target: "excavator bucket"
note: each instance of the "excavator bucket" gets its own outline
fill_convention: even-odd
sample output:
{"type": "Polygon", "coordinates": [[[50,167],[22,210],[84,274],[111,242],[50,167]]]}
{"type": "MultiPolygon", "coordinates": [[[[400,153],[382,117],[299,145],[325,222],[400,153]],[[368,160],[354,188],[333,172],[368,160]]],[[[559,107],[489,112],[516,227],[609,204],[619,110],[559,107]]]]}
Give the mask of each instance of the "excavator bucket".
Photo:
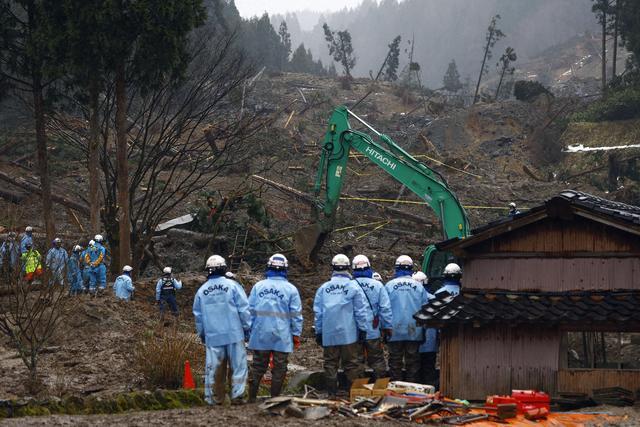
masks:
{"type": "Polygon", "coordinates": [[[305,268],[310,268],[313,264],[316,258],[318,252],[321,248],[328,234],[324,231],[319,223],[315,223],[301,228],[293,235],[293,241],[294,249],[298,258],[305,268]]]}

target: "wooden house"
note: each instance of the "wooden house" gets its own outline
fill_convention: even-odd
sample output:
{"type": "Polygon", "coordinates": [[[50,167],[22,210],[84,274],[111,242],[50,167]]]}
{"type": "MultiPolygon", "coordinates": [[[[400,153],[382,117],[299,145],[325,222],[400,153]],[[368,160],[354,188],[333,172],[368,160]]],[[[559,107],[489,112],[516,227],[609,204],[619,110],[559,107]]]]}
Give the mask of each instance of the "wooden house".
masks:
{"type": "Polygon", "coordinates": [[[446,395],[477,400],[492,394],[508,394],[514,389],[537,389],[557,396],[564,392],[590,393],[596,388],[619,386],[636,392],[640,387],[640,208],[610,201],[574,191],[567,191],[526,212],[476,229],[470,238],[449,240],[438,245],[439,249],[453,252],[463,265],[462,293],[455,297],[445,293],[425,306],[414,316],[421,325],[440,328],[440,387],[446,395]]]}

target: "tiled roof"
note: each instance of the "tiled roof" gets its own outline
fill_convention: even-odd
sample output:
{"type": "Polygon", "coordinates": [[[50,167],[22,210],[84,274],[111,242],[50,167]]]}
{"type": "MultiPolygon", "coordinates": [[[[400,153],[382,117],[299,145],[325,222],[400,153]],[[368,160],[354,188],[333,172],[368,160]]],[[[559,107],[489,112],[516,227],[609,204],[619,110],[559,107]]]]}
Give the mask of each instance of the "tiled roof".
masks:
{"type": "Polygon", "coordinates": [[[567,190],[560,193],[559,197],[569,200],[571,204],[585,208],[623,220],[635,223],[640,225],[640,207],[630,205],[605,199],[585,193],[571,190],[567,190]]]}
{"type": "Polygon", "coordinates": [[[640,321],[640,291],[576,292],[542,292],[538,293],[526,292],[464,290],[461,294],[455,297],[445,292],[439,294],[413,316],[421,325],[438,327],[451,323],[471,323],[475,324],[492,323],[543,323],[547,325],[565,323],[594,323],[640,321]]]}

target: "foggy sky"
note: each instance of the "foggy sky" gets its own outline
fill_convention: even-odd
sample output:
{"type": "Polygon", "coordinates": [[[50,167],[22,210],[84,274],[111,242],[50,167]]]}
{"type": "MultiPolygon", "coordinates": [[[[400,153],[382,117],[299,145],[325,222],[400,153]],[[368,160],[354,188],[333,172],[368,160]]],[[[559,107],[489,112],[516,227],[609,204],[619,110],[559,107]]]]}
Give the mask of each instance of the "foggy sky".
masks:
{"type": "Polygon", "coordinates": [[[345,7],[351,8],[356,6],[362,2],[362,0],[235,0],[236,6],[240,13],[244,17],[249,17],[257,15],[261,15],[266,11],[270,15],[303,10],[309,10],[322,12],[325,11],[334,11],[339,10],[345,7]]]}

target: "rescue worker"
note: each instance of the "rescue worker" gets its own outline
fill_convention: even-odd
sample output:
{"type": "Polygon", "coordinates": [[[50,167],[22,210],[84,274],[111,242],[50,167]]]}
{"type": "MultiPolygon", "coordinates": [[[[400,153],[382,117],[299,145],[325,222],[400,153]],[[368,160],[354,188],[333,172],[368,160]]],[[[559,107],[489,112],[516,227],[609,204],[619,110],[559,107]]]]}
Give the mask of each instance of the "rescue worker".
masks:
{"type": "Polygon", "coordinates": [[[520,214],[520,212],[517,208],[516,203],[512,202],[510,203],[509,204],[509,211],[508,215],[509,217],[513,217],[516,215],[520,214]]]}
{"type": "Polygon", "coordinates": [[[324,370],[329,398],[335,398],[337,393],[337,373],[339,365],[342,365],[350,385],[352,381],[362,375],[361,356],[362,346],[372,325],[372,316],[363,292],[351,278],[348,270],[350,266],[349,258],[343,254],[338,254],[332,260],[332,278],[317,290],[314,301],[314,305],[316,342],[323,347],[324,370]]]}
{"type": "Polygon", "coordinates": [[[9,232],[7,237],[0,247],[0,271],[10,274],[17,270],[18,266],[18,262],[20,257],[20,249],[18,244],[16,241],[16,232],[9,232]]]}
{"type": "Polygon", "coordinates": [[[84,288],[83,284],[81,267],[82,261],[81,259],[82,247],[76,244],[73,249],[71,255],[68,260],[67,265],[67,279],[69,283],[70,287],[69,295],[76,295],[82,293],[84,288]]]}
{"type": "Polygon", "coordinates": [[[428,300],[427,293],[422,284],[412,278],[413,270],[413,261],[408,255],[400,255],[395,262],[395,278],[389,281],[385,286],[390,298],[393,315],[393,335],[388,341],[390,377],[394,380],[404,380],[417,383],[420,363],[418,350],[420,345],[424,340],[423,329],[416,324],[413,314],[419,311],[428,300]],[[407,377],[403,379],[403,367],[407,377]]]}
{"type": "Polygon", "coordinates": [[[442,286],[435,293],[436,295],[442,292],[447,292],[452,295],[456,296],[460,293],[461,287],[462,270],[458,264],[454,263],[450,263],[445,266],[443,272],[444,280],[442,286]]]}
{"type": "Polygon", "coordinates": [[[27,242],[25,247],[26,251],[21,255],[21,260],[23,271],[25,275],[24,277],[27,282],[32,282],[36,277],[40,277],[42,274],[41,256],[39,252],[33,248],[32,243],[27,242]]]}
{"type": "Polygon", "coordinates": [[[69,258],[67,252],[62,246],[62,240],[57,237],[52,241],[52,246],[47,253],[45,260],[45,264],[50,273],[50,281],[53,283],[64,284],[64,270],[67,264],[69,258]]]}
{"type": "Polygon", "coordinates": [[[88,266],[89,270],[88,274],[89,278],[89,290],[91,293],[95,293],[97,288],[99,292],[100,292],[106,289],[106,267],[104,263],[106,251],[102,244],[103,238],[100,234],[94,236],[94,244],[89,247],[86,255],[85,256],[85,261],[88,266]]]}
{"type": "MultiPolygon", "coordinates": [[[[438,347],[437,346],[437,330],[433,328],[426,328],[424,331],[424,342],[419,346],[420,360],[419,382],[423,384],[427,384],[435,386],[437,390],[439,383],[439,376],[436,369],[436,363],[438,347]]],[[[428,279],[425,273],[420,271],[413,274],[412,278],[422,284],[427,292],[427,297],[429,301],[436,297],[429,292],[428,283],[428,279]]]]}
{"type": "Polygon", "coordinates": [[[377,272],[373,272],[372,277],[375,280],[377,280],[381,282],[383,281],[382,276],[377,272]]]}
{"type": "Polygon", "coordinates": [[[131,300],[135,289],[131,277],[132,267],[128,265],[125,265],[122,270],[122,275],[118,276],[115,281],[113,287],[116,298],[127,301],[131,300]]]}
{"type": "Polygon", "coordinates": [[[275,254],[268,259],[265,279],[255,284],[249,295],[249,303],[251,314],[251,333],[248,348],[253,351],[253,356],[249,384],[249,402],[255,402],[260,382],[269,365],[271,355],[273,355],[273,361],[271,385],[270,389],[271,397],[279,396],[283,386],[287,370],[287,356],[299,347],[303,323],[301,299],[297,288],[287,280],[288,261],[283,254],[275,254]]]}
{"type": "Polygon", "coordinates": [[[30,225],[25,228],[25,234],[22,236],[20,244],[20,253],[22,254],[26,252],[27,250],[27,244],[31,244],[32,248],[33,246],[33,237],[32,235],[33,229],[30,225]]]}
{"type": "Polygon", "coordinates": [[[90,278],[89,280],[90,265],[87,261],[86,255],[87,255],[91,247],[95,245],[95,242],[92,238],[88,243],[87,247],[81,252],[81,262],[80,262],[82,278],[83,292],[87,292],[89,290],[89,286],[90,278]]]}
{"type": "Polygon", "coordinates": [[[213,255],[206,261],[206,268],[208,275],[208,280],[200,287],[195,296],[193,306],[193,311],[197,333],[206,347],[205,388],[205,399],[208,404],[214,404],[212,389],[215,374],[218,367],[227,356],[232,369],[231,404],[242,404],[248,374],[246,350],[243,342],[249,335],[251,324],[251,317],[247,297],[241,286],[236,282],[225,277],[227,266],[225,259],[218,255],[213,255]]]}
{"type": "Polygon", "coordinates": [[[387,364],[384,355],[383,342],[392,336],[392,329],[393,319],[389,297],[383,284],[379,281],[372,278],[373,272],[369,259],[364,255],[356,255],[352,261],[353,279],[363,291],[366,301],[372,313],[372,327],[368,332],[364,346],[367,364],[373,369],[377,378],[384,378],[387,372],[387,364]]]}
{"type": "Polygon", "coordinates": [[[172,275],[172,267],[165,267],[163,270],[163,276],[158,281],[156,285],[156,301],[160,308],[161,317],[164,317],[165,304],[168,305],[174,317],[178,315],[178,309],[176,299],[176,290],[182,289],[182,282],[176,279],[172,275]]]}

